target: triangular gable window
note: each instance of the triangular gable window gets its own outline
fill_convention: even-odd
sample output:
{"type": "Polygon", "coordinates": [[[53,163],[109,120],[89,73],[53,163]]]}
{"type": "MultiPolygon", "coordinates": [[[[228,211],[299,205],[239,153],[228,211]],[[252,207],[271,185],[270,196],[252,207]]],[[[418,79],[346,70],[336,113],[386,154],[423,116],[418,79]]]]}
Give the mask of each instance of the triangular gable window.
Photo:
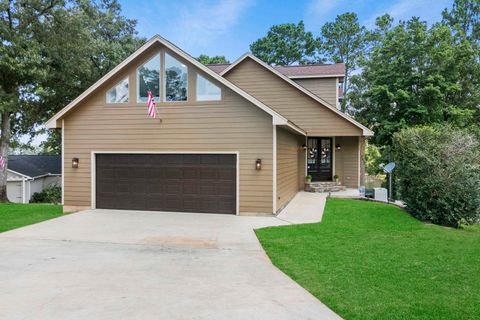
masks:
{"type": "Polygon", "coordinates": [[[125,103],[129,101],[129,84],[128,77],[118,83],[112,88],[107,91],[106,96],[106,102],[109,103],[125,103]]]}
{"type": "Polygon", "coordinates": [[[217,86],[208,80],[201,76],[202,75],[197,74],[196,89],[196,100],[199,101],[216,101],[221,100],[221,91],[220,87],[217,86]]]}

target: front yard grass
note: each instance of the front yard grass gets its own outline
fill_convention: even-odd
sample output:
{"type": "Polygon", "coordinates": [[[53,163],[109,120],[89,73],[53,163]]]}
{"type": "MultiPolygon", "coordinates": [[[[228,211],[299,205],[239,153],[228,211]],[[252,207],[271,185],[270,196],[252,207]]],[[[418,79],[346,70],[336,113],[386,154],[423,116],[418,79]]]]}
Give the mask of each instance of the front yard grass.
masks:
{"type": "Polygon", "coordinates": [[[476,227],[460,230],[422,223],[395,206],[358,200],[329,198],[327,202],[322,223],[264,228],[256,231],[258,238],[274,264],[333,310],[346,319],[480,319],[480,228],[476,227]]]}
{"type": "Polygon", "coordinates": [[[6,204],[0,203],[0,232],[2,232],[28,225],[40,222],[46,220],[58,217],[62,215],[62,205],[38,204],[20,204],[8,203],[6,204]]]}

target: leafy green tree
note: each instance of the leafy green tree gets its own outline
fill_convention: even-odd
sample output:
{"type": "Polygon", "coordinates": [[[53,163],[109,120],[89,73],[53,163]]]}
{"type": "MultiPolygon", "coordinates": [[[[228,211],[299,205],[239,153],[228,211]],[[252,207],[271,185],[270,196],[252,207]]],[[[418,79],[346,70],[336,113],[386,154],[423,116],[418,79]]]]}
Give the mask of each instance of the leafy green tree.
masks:
{"type": "Polygon", "coordinates": [[[480,218],[480,145],[478,139],[464,130],[456,129],[448,125],[436,125],[432,127],[406,128],[394,134],[393,154],[398,167],[395,173],[402,198],[410,212],[421,220],[428,220],[434,223],[456,227],[466,224],[478,223],[480,218]]]}
{"type": "Polygon", "coordinates": [[[473,42],[480,45],[480,0],[455,0],[451,9],[452,10],[445,9],[442,13],[443,17],[443,21],[453,27],[457,27],[473,42]]]}
{"type": "MultiPolygon", "coordinates": [[[[121,16],[121,8],[116,0],[90,1],[86,0],[66,1],[54,0],[8,1],[2,0],[0,6],[0,120],[1,124],[0,145],[0,155],[8,159],[9,144],[20,134],[35,134],[39,125],[76,97],[95,81],[129,55],[141,44],[142,40],[137,38],[135,30],[136,21],[127,19],[121,16]]],[[[6,192],[6,166],[0,173],[0,202],[7,201],[6,192]]]]}
{"type": "Polygon", "coordinates": [[[334,22],[328,22],[323,25],[321,29],[321,35],[319,45],[320,52],[329,60],[336,63],[344,62],[345,66],[345,72],[343,86],[344,98],[342,102],[342,110],[345,111],[347,106],[350,78],[353,71],[357,68],[359,59],[363,56],[366,45],[367,31],[365,27],[360,25],[356,13],[349,12],[337,16],[334,22]]]}
{"type": "Polygon", "coordinates": [[[197,60],[203,64],[226,64],[231,63],[224,57],[226,56],[209,56],[205,54],[202,54],[195,59],[197,60]]]}
{"type": "Polygon", "coordinates": [[[400,22],[397,26],[393,26],[388,19],[382,19],[373,32],[373,40],[368,57],[361,63],[362,73],[352,79],[353,90],[351,96],[351,103],[358,119],[367,124],[376,132],[373,141],[378,145],[391,145],[392,134],[403,128],[420,125],[449,122],[458,127],[468,127],[479,123],[480,85],[480,71],[475,49],[462,32],[454,32],[448,25],[437,23],[430,28],[416,17],[406,22],[400,22]]]}
{"type": "Polygon", "coordinates": [[[266,36],[257,40],[250,45],[250,49],[253,54],[265,62],[272,65],[280,65],[305,64],[312,63],[315,59],[315,55],[317,42],[311,32],[306,32],[303,20],[296,24],[292,23],[276,25],[270,28],[266,36]]]}

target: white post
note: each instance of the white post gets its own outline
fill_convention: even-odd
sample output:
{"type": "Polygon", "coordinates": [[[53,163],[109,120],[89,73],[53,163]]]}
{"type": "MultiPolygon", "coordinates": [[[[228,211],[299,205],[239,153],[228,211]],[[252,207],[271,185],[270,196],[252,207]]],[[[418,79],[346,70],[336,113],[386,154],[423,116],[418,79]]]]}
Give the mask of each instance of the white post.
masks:
{"type": "Polygon", "coordinates": [[[25,179],[26,178],[22,177],[22,203],[26,203],[25,200],[26,199],[25,194],[26,190],[25,189],[25,179]]]}

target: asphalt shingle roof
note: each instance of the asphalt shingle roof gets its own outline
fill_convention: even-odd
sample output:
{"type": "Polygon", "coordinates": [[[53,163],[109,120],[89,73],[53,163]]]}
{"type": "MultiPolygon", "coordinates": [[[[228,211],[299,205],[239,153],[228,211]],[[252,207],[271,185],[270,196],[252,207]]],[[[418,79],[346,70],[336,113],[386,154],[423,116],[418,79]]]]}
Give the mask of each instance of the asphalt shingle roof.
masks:
{"type": "Polygon", "coordinates": [[[8,160],[8,169],[12,170],[30,177],[35,177],[48,174],[61,174],[61,155],[9,155],[8,160]]]}
{"type": "MultiPolygon", "coordinates": [[[[345,71],[345,63],[337,63],[335,64],[318,64],[306,65],[284,66],[274,66],[274,68],[283,74],[289,77],[300,77],[304,76],[308,77],[317,76],[334,76],[343,75],[345,71]]],[[[206,66],[216,73],[220,73],[227,68],[231,64],[207,64],[206,66]]]]}

